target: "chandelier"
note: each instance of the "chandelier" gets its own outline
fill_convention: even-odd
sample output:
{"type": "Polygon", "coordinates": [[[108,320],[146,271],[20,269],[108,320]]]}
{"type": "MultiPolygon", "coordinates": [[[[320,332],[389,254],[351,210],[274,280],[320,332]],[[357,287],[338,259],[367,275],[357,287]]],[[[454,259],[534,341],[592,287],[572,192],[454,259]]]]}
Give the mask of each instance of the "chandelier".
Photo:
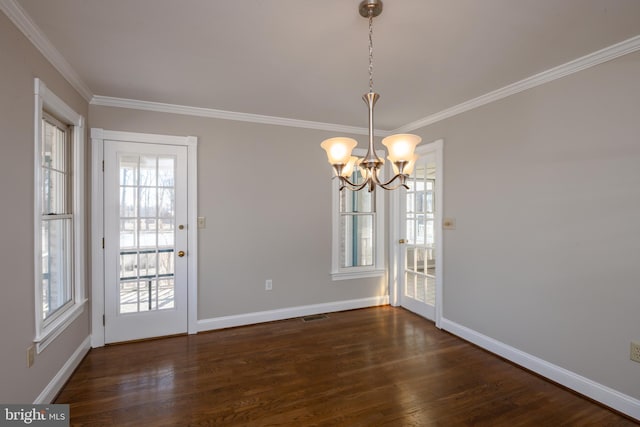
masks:
{"type": "Polygon", "coordinates": [[[363,159],[351,155],[353,149],[357,144],[357,140],[346,137],[336,137],[325,140],[321,143],[321,147],[326,151],[328,160],[340,182],[340,190],[347,188],[356,192],[366,187],[370,193],[378,186],[386,190],[391,190],[401,187],[409,188],[405,183],[407,178],[412,172],[418,157],[414,152],[415,148],[421,141],[420,136],[409,134],[398,134],[385,137],[382,142],[389,152],[387,157],[392,164],[394,176],[387,181],[381,180],[380,173],[384,160],[378,157],[374,148],[374,106],[380,95],[373,91],[373,18],[381,14],[383,5],[381,0],[363,0],[359,6],[359,14],[369,20],[369,92],[363,95],[362,99],[367,105],[369,113],[368,124],[368,134],[369,138],[367,151],[363,159]],[[355,170],[359,170],[361,177],[353,182],[350,179],[355,170]]]}

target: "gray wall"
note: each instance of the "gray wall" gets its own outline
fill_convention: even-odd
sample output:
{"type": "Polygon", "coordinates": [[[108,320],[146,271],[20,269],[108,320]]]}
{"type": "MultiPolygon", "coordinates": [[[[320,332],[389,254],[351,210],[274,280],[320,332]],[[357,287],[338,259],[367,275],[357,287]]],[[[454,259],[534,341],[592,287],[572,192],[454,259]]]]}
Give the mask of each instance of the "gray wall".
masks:
{"type": "Polygon", "coordinates": [[[336,135],[321,131],[108,107],[90,106],[90,126],[104,129],[198,137],[198,216],[206,216],[207,228],[199,230],[199,265],[198,318],[203,319],[268,310],[387,295],[386,278],[332,281],[329,274],[331,266],[331,168],[319,144],[323,139],[336,135]],[[265,279],[273,279],[273,291],[264,291],[265,279]]]}
{"type": "Polygon", "coordinates": [[[82,342],[89,334],[89,318],[87,310],[60,336],[37,356],[33,367],[26,368],[26,350],[32,344],[35,335],[34,234],[34,77],[40,77],[48,87],[76,111],[86,118],[88,113],[88,105],[5,16],[0,12],[0,128],[2,132],[2,154],[0,158],[0,193],[2,200],[0,227],[0,270],[2,274],[2,297],[0,303],[0,403],[26,403],[33,402],[82,342]]]}
{"type": "Polygon", "coordinates": [[[444,317],[514,347],[634,397],[640,399],[640,364],[628,360],[630,340],[640,340],[640,108],[640,53],[634,53],[416,131],[427,141],[444,137],[444,215],[457,219],[456,230],[444,230],[444,317]]]}

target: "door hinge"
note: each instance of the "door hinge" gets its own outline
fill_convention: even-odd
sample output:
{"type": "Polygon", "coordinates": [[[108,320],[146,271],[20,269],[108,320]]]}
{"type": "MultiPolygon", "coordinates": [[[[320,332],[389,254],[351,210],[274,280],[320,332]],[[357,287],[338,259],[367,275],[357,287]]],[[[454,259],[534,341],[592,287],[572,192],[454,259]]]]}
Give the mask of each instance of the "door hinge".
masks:
{"type": "Polygon", "coordinates": [[[104,327],[106,323],[105,317],[104,313],[102,317],[103,325],[104,327]]]}
{"type": "Polygon", "coordinates": [[[106,239],[102,238],[102,247],[104,250],[105,246],[105,240],[106,239]]]}
{"type": "Polygon", "coordinates": [[[102,162],[102,170],[104,173],[105,168],[104,159],[102,162]]]}

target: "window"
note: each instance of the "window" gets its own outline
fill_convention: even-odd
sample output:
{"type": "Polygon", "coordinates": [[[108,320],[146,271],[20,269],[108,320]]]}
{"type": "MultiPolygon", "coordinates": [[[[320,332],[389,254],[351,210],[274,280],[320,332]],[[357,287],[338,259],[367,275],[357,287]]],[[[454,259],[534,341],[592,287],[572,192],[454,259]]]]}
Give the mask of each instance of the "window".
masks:
{"type": "Polygon", "coordinates": [[[35,341],[39,353],[76,318],[82,313],[84,304],[84,246],[83,211],[82,207],[84,159],[83,145],[84,137],[84,120],[49,90],[39,79],[35,79],[36,122],[35,127],[35,264],[36,326],[35,341]]]}
{"type": "Polygon", "coordinates": [[[44,112],[41,122],[42,126],[41,161],[41,218],[40,225],[41,233],[42,285],[42,305],[43,321],[47,321],[65,308],[73,300],[73,276],[71,272],[72,261],[71,244],[73,217],[70,200],[70,174],[71,143],[70,138],[71,128],[44,112]]]}
{"type": "MultiPolygon", "coordinates": [[[[382,212],[384,191],[369,192],[365,189],[356,192],[346,189],[339,191],[338,181],[334,179],[333,190],[333,205],[332,280],[380,276],[384,274],[383,250],[384,246],[384,233],[383,228],[384,220],[382,212]]],[[[350,180],[354,182],[361,182],[360,172],[355,171],[350,180]]],[[[361,156],[365,153],[357,153],[361,156]]]]}

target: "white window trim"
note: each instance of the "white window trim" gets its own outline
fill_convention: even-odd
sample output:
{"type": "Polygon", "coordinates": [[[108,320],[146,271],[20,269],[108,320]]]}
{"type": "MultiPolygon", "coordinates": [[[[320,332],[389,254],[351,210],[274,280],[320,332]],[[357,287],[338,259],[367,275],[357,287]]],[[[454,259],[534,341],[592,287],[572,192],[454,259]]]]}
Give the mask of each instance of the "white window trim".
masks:
{"type": "MultiPolygon", "coordinates": [[[[385,232],[384,227],[384,194],[386,190],[376,188],[376,203],[375,210],[376,214],[375,238],[374,263],[372,266],[349,267],[340,267],[339,252],[340,239],[339,184],[339,179],[333,179],[332,186],[332,258],[331,277],[333,281],[385,276],[384,257],[385,232]]],[[[352,152],[357,156],[365,156],[366,150],[357,148],[352,152]]],[[[384,158],[384,152],[376,151],[379,157],[384,158]]],[[[346,189],[342,191],[352,191],[346,189]]],[[[364,189],[360,191],[368,191],[364,189]]]]}
{"type": "Polygon", "coordinates": [[[46,87],[40,79],[35,78],[34,83],[35,105],[34,142],[34,264],[35,278],[35,337],[36,349],[39,353],[67,328],[84,310],[86,304],[85,291],[85,249],[84,241],[85,237],[84,222],[84,175],[85,165],[84,154],[85,122],[84,117],[77,113],[46,87]],[[61,120],[73,126],[71,138],[73,159],[72,165],[73,231],[73,273],[74,297],[71,302],[49,322],[44,321],[42,312],[41,253],[41,220],[42,216],[41,195],[42,176],[40,156],[42,140],[42,119],[44,110],[61,120]]]}

